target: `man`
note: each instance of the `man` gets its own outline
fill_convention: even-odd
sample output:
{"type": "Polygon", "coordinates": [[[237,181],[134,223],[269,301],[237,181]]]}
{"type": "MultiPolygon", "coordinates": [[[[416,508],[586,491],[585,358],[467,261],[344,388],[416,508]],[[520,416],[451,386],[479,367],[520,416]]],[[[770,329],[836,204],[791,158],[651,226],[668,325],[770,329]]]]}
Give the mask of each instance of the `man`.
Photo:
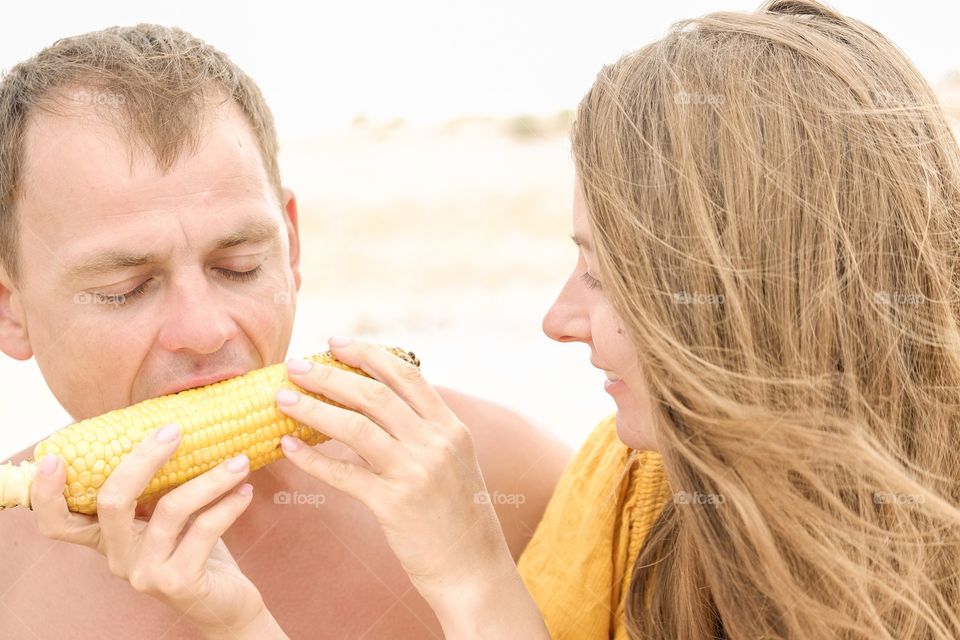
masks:
{"type": "MultiPolygon", "coordinates": [[[[256,85],[221,53],[179,30],[141,24],[62,40],[9,72],[0,88],[0,349],[14,359],[35,358],[54,395],[76,420],[283,361],[289,343],[301,275],[297,204],[292,192],[281,187],[273,119],[256,85]]],[[[403,573],[373,517],[364,507],[282,461],[251,474],[255,501],[223,539],[245,574],[258,586],[270,611],[291,638],[440,638],[438,623],[403,573]],[[324,497],[316,508],[274,503],[279,491],[324,497]]],[[[91,549],[42,537],[30,510],[16,509],[0,513],[0,535],[6,552],[0,563],[0,637],[192,638],[198,634],[181,616],[112,575],[103,557],[91,549]]],[[[443,397],[472,432],[490,493],[523,494],[524,500],[496,506],[512,553],[518,557],[539,520],[568,455],[568,450],[502,408],[444,389],[443,397]]],[[[322,445],[327,454],[357,460],[347,448],[332,442],[322,445]]],[[[30,457],[32,446],[15,457],[14,462],[30,457]]],[[[53,429],[51,425],[37,432],[38,441],[53,429]]]]}

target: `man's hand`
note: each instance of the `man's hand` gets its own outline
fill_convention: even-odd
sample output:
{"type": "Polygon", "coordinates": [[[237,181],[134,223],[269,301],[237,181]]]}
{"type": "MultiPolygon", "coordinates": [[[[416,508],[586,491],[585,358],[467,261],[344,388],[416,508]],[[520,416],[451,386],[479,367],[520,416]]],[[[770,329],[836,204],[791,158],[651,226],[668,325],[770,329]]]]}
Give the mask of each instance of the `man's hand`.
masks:
{"type": "Polygon", "coordinates": [[[40,532],[49,538],[89,547],[105,555],[111,573],[128,581],[137,591],[149,594],[181,612],[209,637],[226,634],[242,638],[255,627],[264,628],[266,618],[272,621],[257,589],[243,574],[220,538],[252,501],[252,486],[247,483],[235,488],[250,473],[247,456],[237,456],[161,496],[148,522],[134,518],[138,497],[180,444],[180,429],[169,424],[141,442],[111,473],[98,492],[96,517],[69,512],[63,493],[67,475],[61,458],[49,455],[41,462],[30,495],[40,532]]]}

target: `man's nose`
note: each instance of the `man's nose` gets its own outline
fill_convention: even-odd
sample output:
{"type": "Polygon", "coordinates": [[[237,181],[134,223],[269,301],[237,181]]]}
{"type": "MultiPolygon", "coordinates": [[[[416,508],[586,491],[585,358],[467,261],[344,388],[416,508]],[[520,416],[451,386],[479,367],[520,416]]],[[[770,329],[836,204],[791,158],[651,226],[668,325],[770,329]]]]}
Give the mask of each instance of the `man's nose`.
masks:
{"type": "Polygon", "coordinates": [[[159,336],[160,347],[170,351],[188,350],[203,354],[215,353],[229,340],[236,336],[239,330],[224,302],[215,295],[206,279],[200,274],[185,279],[172,285],[166,299],[168,305],[164,312],[163,324],[159,336]]]}
{"type": "Polygon", "coordinates": [[[542,328],[545,334],[552,339],[561,342],[570,342],[577,341],[588,342],[590,338],[590,329],[589,314],[579,300],[575,290],[576,284],[573,277],[571,277],[547,312],[542,323],[542,328]]]}

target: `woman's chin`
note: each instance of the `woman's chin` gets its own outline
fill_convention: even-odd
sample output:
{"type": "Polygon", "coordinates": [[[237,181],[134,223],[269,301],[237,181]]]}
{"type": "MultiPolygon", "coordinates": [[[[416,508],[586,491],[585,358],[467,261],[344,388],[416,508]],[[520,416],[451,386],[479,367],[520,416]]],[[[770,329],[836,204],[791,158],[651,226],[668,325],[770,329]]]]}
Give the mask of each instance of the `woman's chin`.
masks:
{"type": "Polygon", "coordinates": [[[616,426],[619,439],[630,448],[642,451],[646,450],[653,451],[657,451],[652,435],[644,422],[638,421],[631,416],[624,415],[624,412],[618,410],[616,417],[616,426]]]}

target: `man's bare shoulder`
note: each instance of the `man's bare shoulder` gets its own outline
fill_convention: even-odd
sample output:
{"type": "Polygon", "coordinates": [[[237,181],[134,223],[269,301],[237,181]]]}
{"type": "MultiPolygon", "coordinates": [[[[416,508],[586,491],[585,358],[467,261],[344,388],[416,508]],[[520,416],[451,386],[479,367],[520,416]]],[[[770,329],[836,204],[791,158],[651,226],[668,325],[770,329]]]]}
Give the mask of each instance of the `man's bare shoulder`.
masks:
{"type": "Polygon", "coordinates": [[[498,404],[443,387],[437,387],[438,393],[469,429],[475,444],[478,459],[490,496],[515,559],[519,557],[540,520],[558,481],[572,454],[571,448],[518,414],[498,404]]]}

